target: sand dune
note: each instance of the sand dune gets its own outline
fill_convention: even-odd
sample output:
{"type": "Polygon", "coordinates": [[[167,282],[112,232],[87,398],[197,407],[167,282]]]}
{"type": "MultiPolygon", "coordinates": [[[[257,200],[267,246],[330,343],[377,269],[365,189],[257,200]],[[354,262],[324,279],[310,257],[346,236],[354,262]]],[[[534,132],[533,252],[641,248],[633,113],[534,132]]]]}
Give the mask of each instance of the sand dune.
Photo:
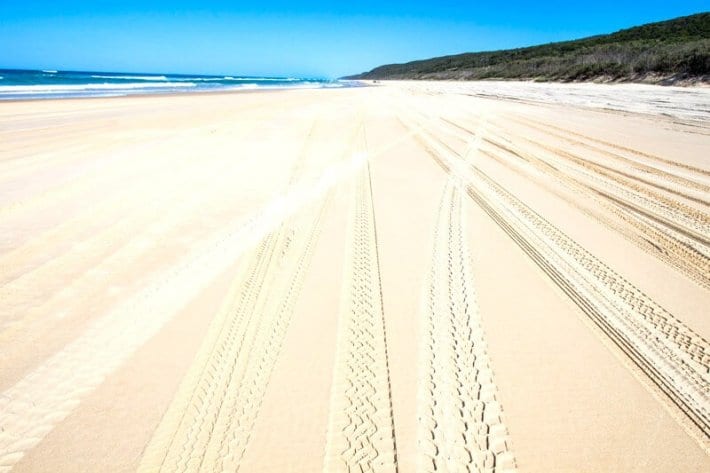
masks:
{"type": "Polygon", "coordinates": [[[701,472],[710,469],[710,177],[710,90],[630,86],[399,82],[365,88],[5,103],[0,114],[0,471],[383,471],[668,471],[701,472]]]}

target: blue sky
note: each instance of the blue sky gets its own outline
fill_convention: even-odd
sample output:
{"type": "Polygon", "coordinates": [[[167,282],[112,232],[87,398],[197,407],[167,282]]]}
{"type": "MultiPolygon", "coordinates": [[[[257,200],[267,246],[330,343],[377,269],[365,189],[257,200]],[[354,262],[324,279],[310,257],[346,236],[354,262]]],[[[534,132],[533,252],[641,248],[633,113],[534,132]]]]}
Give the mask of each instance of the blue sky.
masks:
{"type": "Polygon", "coordinates": [[[597,0],[593,2],[545,1],[394,1],[357,0],[341,3],[330,1],[238,1],[133,0],[83,1],[55,0],[0,0],[0,68],[31,68],[44,69],[308,76],[333,77],[364,71],[385,63],[402,62],[447,54],[523,46],[608,32],[635,25],[699,12],[708,9],[708,1],[597,0]]]}

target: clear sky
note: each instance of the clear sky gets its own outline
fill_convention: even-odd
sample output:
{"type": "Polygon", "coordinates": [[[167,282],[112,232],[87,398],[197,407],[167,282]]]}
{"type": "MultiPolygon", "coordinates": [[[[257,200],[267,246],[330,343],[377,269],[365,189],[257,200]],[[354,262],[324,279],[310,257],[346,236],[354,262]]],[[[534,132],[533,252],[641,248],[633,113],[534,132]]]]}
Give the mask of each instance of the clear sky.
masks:
{"type": "Polygon", "coordinates": [[[480,0],[454,1],[394,1],[352,0],[341,3],[333,0],[310,1],[226,0],[209,1],[165,0],[0,0],[0,68],[20,68],[141,72],[272,75],[334,77],[368,70],[378,65],[456,53],[524,46],[609,32],[635,25],[708,10],[708,0],[595,0],[591,2],[559,1],[480,0]]]}

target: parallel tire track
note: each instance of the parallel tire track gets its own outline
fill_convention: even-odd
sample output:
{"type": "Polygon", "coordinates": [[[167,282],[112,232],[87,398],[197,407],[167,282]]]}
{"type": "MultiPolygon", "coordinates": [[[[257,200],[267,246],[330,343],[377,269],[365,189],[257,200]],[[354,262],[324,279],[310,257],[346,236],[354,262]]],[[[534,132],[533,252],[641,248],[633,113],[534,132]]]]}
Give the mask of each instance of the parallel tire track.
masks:
{"type": "MultiPolygon", "coordinates": [[[[705,177],[710,177],[710,171],[683,163],[671,160],[657,156],[631,148],[576,132],[537,120],[533,122],[529,119],[515,117],[515,121],[533,127],[545,127],[566,134],[566,138],[562,135],[556,135],[552,132],[546,131],[551,135],[566,139],[572,142],[576,142],[580,144],[584,144],[596,150],[603,150],[599,145],[635,155],[651,161],[654,161],[663,165],[668,165],[685,170],[697,175],[705,177]],[[585,140],[592,143],[596,143],[596,145],[590,145],[581,140],[585,140]]],[[[688,186],[693,187],[700,185],[700,189],[707,190],[707,186],[684,179],[682,182],[688,186]]],[[[658,172],[672,179],[671,173],[656,169],[652,172],[658,172]]]]}
{"type": "Polygon", "coordinates": [[[138,471],[238,471],[246,447],[292,314],[320,227],[321,215],[326,204],[322,202],[299,222],[292,218],[264,239],[252,256],[227,303],[213,323],[198,356],[146,451],[138,471]]]}
{"type": "Polygon", "coordinates": [[[428,472],[466,471],[485,472],[515,471],[515,461],[509,445],[507,430],[503,422],[501,405],[496,398],[496,391],[479,317],[472,278],[466,234],[461,192],[451,178],[443,193],[435,235],[435,244],[424,313],[424,332],[427,340],[423,343],[422,376],[420,383],[419,416],[419,471],[428,472]]]}
{"type": "Polygon", "coordinates": [[[516,173],[537,183],[586,215],[618,233],[644,251],[664,262],[705,288],[710,288],[710,260],[694,247],[695,242],[668,228],[659,229],[652,220],[602,198],[563,175],[548,173],[533,162],[527,163],[511,160],[495,152],[480,150],[483,154],[516,173]],[[571,199],[568,193],[560,190],[565,188],[576,191],[579,196],[587,196],[594,205],[583,205],[579,199],[571,199]],[[544,175],[552,177],[564,186],[551,185],[544,175]]]}
{"type": "Polygon", "coordinates": [[[324,472],[395,472],[397,469],[388,360],[379,268],[376,231],[369,169],[367,165],[357,179],[355,192],[354,217],[351,223],[349,252],[346,263],[343,298],[339,322],[337,353],[331,401],[324,472]]]}
{"type": "MultiPolygon", "coordinates": [[[[257,346],[271,345],[278,352],[277,342],[290,313],[290,305],[295,299],[317,230],[325,195],[342,179],[350,175],[354,160],[327,166],[318,179],[302,180],[252,215],[225,222],[224,228],[195,245],[182,259],[155,276],[156,283],[148,286],[91,324],[78,338],[44,362],[0,395],[0,472],[8,471],[78,406],[84,397],[98,386],[136,350],[154,335],[183,307],[241,256],[262,242],[264,254],[273,253],[282,264],[273,271],[269,294],[259,296],[264,303],[249,306],[249,314],[258,310],[265,314],[257,346]]],[[[249,405],[250,413],[259,407],[258,389],[268,377],[270,357],[257,349],[254,353],[255,365],[242,363],[251,370],[257,370],[256,376],[246,375],[251,399],[258,399],[256,403],[240,402],[240,406],[249,405]]],[[[159,470],[162,463],[151,463],[157,452],[162,462],[160,448],[166,445],[158,439],[147,455],[146,471],[159,470]]],[[[208,385],[194,398],[208,398],[211,390],[208,385]]],[[[178,425],[183,411],[178,410],[178,425]]],[[[199,441],[204,442],[204,430],[199,441]]],[[[255,327],[249,333],[258,333],[255,327]]],[[[239,457],[230,453],[230,459],[239,457]]],[[[192,390],[186,396],[192,398],[192,390]]]]}
{"type": "Polygon", "coordinates": [[[106,376],[115,370],[139,347],[159,331],[175,313],[204,289],[210,281],[228,267],[260,231],[259,225],[269,224],[255,219],[254,223],[213,238],[189,255],[177,265],[167,269],[158,279],[158,283],[150,286],[126,303],[95,322],[79,337],[0,395],[0,472],[6,472],[37,444],[60,422],[74,410],[85,396],[102,383],[106,376]]]}
{"type": "MultiPolygon", "coordinates": [[[[199,352],[170,407],[148,445],[139,467],[140,472],[239,471],[256,419],[293,312],[320,230],[320,219],[330,199],[326,196],[308,207],[306,212],[290,218],[265,237],[246,263],[226,304],[214,320],[199,352]]],[[[330,156],[312,152],[310,138],[316,126],[315,121],[291,172],[290,185],[302,181],[310,188],[317,190],[331,173],[325,172],[317,182],[307,177],[309,170],[320,170],[330,156]]]]}
{"type": "MultiPolygon", "coordinates": [[[[710,247],[695,238],[694,232],[689,234],[686,227],[679,227],[651,212],[648,205],[633,205],[606,192],[600,187],[590,184],[596,180],[595,176],[586,174],[577,177],[564,166],[531,153],[516,145],[504,136],[496,136],[490,133],[483,140],[491,149],[480,149],[481,153],[528,179],[532,179],[587,215],[620,234],[643,250],[673,267],[700,285],[706,288],[710,287],[710,262],[709,255],[710,247]],[[549,183],[541,175],[546,175],[557,181],[577,194],[591,200],[595,204],[588,208],[580,204],[579,199],[572,199],[557,186],[549,183]],[[518,159],[508,159],[509,155],[518,159]]],[[[441,119],[466,134],[466,138],[452,130],[441,130],[464,142],[469,141],[475,133],[466,127],[447,119],[441,119]]]]}
{"type": "MultiPolygon", "coordinates": [[[[699,210],[638,183],[634,181],[625,173],[587,159],[556,147],[542,144],[522,136],[522,140],[547,152],[548,156],[535,156],[517,146],[508,138],[495,139],[487,136],[484,140],[496,147],[527,160],[538,161],[550,170],[561,172],[578,181],[595,193],[619,205],[652,218],[659,223],[684,234],[704,244],[708,243],[708,233],[710,233],[710,217],[706,212],[699,210]]],[[[459,125],[453,125],[469,133],[473,133],[459,125]]],[[[690,196],[685,197],[692,200],[690,196]]]]}
{"type": "MultiPolygon", "coordinates": [[[[482,171],[473,165],[468,165],[462,177],[469,185],[468,193],[481,207],[533,260],[601,329],[693,423],[701,431],[695,438],[706,446],[710,433],[710,345],[707,341],[582,247],[496,183],[482,171]]],[[[431,138],[425,137],[429,151],[437,162],[448,172],[454,170],[461,172],[460,158],[440,146],[431,138]]]]}
{"type": "MultiPolygon", "coordinates": [[[[517,151],[513,154],[528,165],[542,173],[549,176],[576,193],[590,198],[596,205],[589,209],[584,208],[576,201],[560,193],[557,186],[551,186],[528,169],[525,176],[536,181],[596,220],[621,234],[642,249],[665,262],[706,288],[710,287],[710,260],[707,255],[709,247],[687,236],[683,233],[648,216],[642,211],[630,207],[590,186],[584,181],[563,172],[528,153],[517,151]],[[600,212],[604,208],[608,213],[600,212]]],[[[484,154],[517,173],[522,173],[521,163],[507,159],[496,152],[481,150],[484,154]]],[[[488,140],[493,146],[497,146],[493,140],[488,140]]],[[[509,148],[505,152],[512,152],[509,148]]]]}

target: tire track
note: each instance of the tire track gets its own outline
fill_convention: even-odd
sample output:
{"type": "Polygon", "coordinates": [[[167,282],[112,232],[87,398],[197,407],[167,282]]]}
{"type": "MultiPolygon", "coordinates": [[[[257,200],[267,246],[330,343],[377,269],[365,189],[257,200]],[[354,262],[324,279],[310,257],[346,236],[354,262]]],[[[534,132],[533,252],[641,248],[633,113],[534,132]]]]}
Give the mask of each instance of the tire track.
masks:
{"type": "Polygon", "coordinates": [[[249,234],[238,233],[232,238],[226,238],[208,255],[200,255],[194,259],[190,258],[178,268],[171,268],[160,286],[147,288],[134,303],[122,307],[93,324],[82,336],[45,362],[11,388],[2,393],[0,400],[0,424],[3,430],[0,436],[0,472],[6,472],[49,432],[77,406],[84,395],[94,389],[134,351],[160,329],[174,313],[188,301],[216,274],[223,270],[242,248],[241,237],[251,238],[249,234]],[[229,243],[229,252],[221,251],[229,243]]]}
{"type": "Polygon", "coordinates": [[[468,471],[491,472],[514,471],[515,461],[509,443],[507,431],[502,419],[502,408],[496,398],[496,388],[487,355],[484,334],[480,323],[469,259],[461,193],[451,177],[442,196],[434,239],[435,243],[423,317],[424,329],[427,339],[423,346],[423,375],[420,381],[419,418],[419,471],[428,472],[468,471]]]}
{"type": "MultiPolygon", "coordinates": [[[[710,248],[696,238],[696,232],[689,233],[686,227],[680,227],[650,212],[643,206],[633,205],[604,191],[603,187],[590,185],[589,180],[595,181],[595,176],[586,174],[575,176],[575,173],[565,172],[566,166],[540,157],[523,149],[504,137],[488,133],[486,137],[481,139],[489,146],[481,148],[480,152],[517,173],[534,180],[578,209],[609,228],[616,231],[643,250],[663,261],[703,287],[710,288],[710,248]],[[541,177],[543,175],[549,176],[567,188],[574,191],[576,195],[585,197],[595,204],[588,208],[581,205],[577,199],[572,199],[557,186],[551,186],[548,180],[541,177]],[[507,159],[508,155],[517,159],[507,159]]],[[[447,120],[443,120],[467,134],[467,138],[448,130],[443,130],[464,142],[471,139],[473,131],[447,120]]]]}
{"type": "MultiPolygon", "coordinates": [[[[641,158],[633,159],[628,158],[619,153],[606,150],[602,147],[557,133],[518,120],[512,119],[517,123],[531,128],[554,138],[561,142],[566,142],[577,147],[581,147],[603,157],[590,162],[601,169],[632,180],[636,182],[699,204],[705,207],[710,206],[707,196],[710,191],[710,187],[700,182],[664,170],[641,161],[641,158]]],[[[564,153],[569,152],[557,147],[548,147],[548,151],[564,153]]],[[[534,142],[529,138],[523,138],[528,142],[534,142]]]]}
{"type": "Polygon", "coordinates": [[[667,228],[658,228],[654,221],[607,200],[601,198],[565,175],[546,173],[545,168],[539,167],[528,161],[529,168],[523,163],[507,159],[495,152],[484,149],[480,152],[518,174],[537,183],[593,219],[621,235],[636,246],[674,268],[703,287],[710,288],[710,261],[698,246],[697,242],[667,228]],[[573,200],[567,192],[561,192],[559,187],[550,184],[545,175],[551,176],[568,189],[578,193],[579,197],[588,197],[593,205],[586,206],[580,203],[578,198],[573,200]],[[599,211],[604,208],[609,214],[599,211]]]}
{"type": "MultiPolygon", "coordinates": [[[[597,187],[589,185],[587,181],[576,177],[528,153],[512,150],[509,146],[501,148],[494,140],[488,140],[494,147],[509,152],[543,173],[552,177],[567,187],[593,200],[601,209],[605,209],[622,223],[628,225],[620,230],[619,224],[597,210],[592,212],[595,219],[626,236],[638,246],[674,267],[704,287],[710,287],[710,281],[708,273],[710,269],[710,247],[699,241],[682,228],[657,218],[640,206],[628,205],[626,201],[616,198],[597,187]]],[[[483,153],[509,167],[511,166],[510,160],[501,159],[496,153],[484,150],[483,153]]],[[[579,207],[577,203],[572,201],[567,197],[563,197],[574,206],[579,207]]]]}
{"type": "Polygon", "coordinates": [[[397,465],[385,325],[383,313],[376,230],[369,166],[366,166],[355,182],[354,214],[349,232],[350,243],[346,263],[343,291],[343,300],[339,318],[338,339],[324,467],[324,472],[397,472],[397,465]]]}
{"type": "MultiPolygon", "coordinates": [[[[590,188],[610,199],[615,199],[624,205],[638,212],[642,212],[653,218],[660,223],[685,233],[689,236],[707,245],[710,241],[707,236],[710,232],[710,217],[707,212],[702,211],[659,193],[633,181],[620,173],[610,172],[608,167],[586,160],[579,156],[556,147],[536,144],[551,154],[569,173],[585,177],[589,183],[596,182],[598,187],[588,184],[590,188]]],[[[688,200],[694,200],[685,195],[688,200]]]]}
{"type": "MultiPolygon", "coordinates": [[[[590,161],[608,171],[616,173],[625,177],[705,206],[710,205],[707,201],[707,194],[710,190],[710,186],[701,182],[707,173],[700,169],[690,166],[686,167],[676,162],[652,156],[632,149],[615,145],[609,142],[598,140],[558,127],[546,128],[547,125],[541,122],[522,118],[516,115],[506,115],[498,128],[503,129],[506,122],[513,122],[574,146],[584,148],[604,158],[590,161]],[[674,166],[681,166],[679,170],[673,169],[674,166]],[[666,169],[659,167],[663,165],[666,169]]],[[[470,133],[470,127],[442,117],[442,120],[462,130],[470,133]]],[[[522,134],[518,134],[520,138],[531,144],[542,146],[539,142],[522,134]]],[[[552,152],[556,150],[547,149],[552,152]]]]}
{"type": "MultiPolygon", "coordinates": [[[[157,242],[165,236],[186,224],[186,218],[207,205],[219,195],[224,202],[229,202],[229,197],[234,195],[234,189],[229,180],[224,178],[224,165],[218,162],[206,164],[200,169],[186,169],[174,176],[176,183],[173,188],[189,182],[201,191],[193,193],[182,199],[175,199],[175,192],[159,189],[154,197],[143,194],[147,201],[139,214],[128,213],[75,245],[69,250],[4,285],[0,285],[0,297],[12,302],[11,310],[0,308],[0,343],[39,321],[48,314],[65,314],[76,313],[80,307],[90,305],[96,298],[105,298],[106,283],[136,262],[155,251],[157,242]],[[47,289],[57,285],[56,280],[70,282],[55,291],[47,293],[47,289]],[[76,294],[91,294],[77,299],[76,294]],[[45,293],[37,293],[38,288],[44,288],[45,293]]],[[[134,278],[135,285],[149,278],[149,272],[134,278]]],[[[51,318],[47,321],[50,325],[59,319],[51,318]]],[[[212,204],[208,213],[220,206],[212,204]]],[[[234,169],[245,169],[245,165],[234,169]]]]}
{"type": "Polygon", "coordinates": [[[262,398],[288,326],[320,227],[321,215],[326,204],[324,200],[300,222],[292,221],[285,223],[261,242],[235,287],[234,293],[213,324],[198,356],[145,453],[138,471],[237,471],[260,407],[262,398]]]}
{"type": "MultiPolygon", "coordinates": [[[[551,124],[538,121],[534,124],[569,135],[565,139],[573,142],[577,142],[598,150],[603,151],[599,145],[605,146],[616,150],[630,153],[639,157],[665,165],[669,165],[705,177],[710,177],[710,170],[700,168],[683,163],[671,160],[648,153],[580,133],[551,124]],[[585,140],[592,143],[596,143],[597,145],[591,145],[579,140],[585,140]]],[[[679,178],[688,185],[693,187],[699,185],[706,189],[705,185],[684,179],[682,176],[678,176],[653,168],[657,172],[661,172],[669,178],[679,178]]],[[[516,120],[517,121],[528,126],[533,126],[528,119],[516,120]]],[[[547,131],[548,134],[554,135],[554,133],[547,131]]],[[[556,135],[562,138],[564,135],[556,135]]],[[[619,156],[615,153],[614,156],[619,156]]]]}
{"type": "Polygon", "coordinates": [[[540,146],[550,154],[545,157],[535,155],[525,151],[508,139],[485,138],[488,143],[515,156],[530,162],[537,163],[540,168],[549,173],[553,171],[602,198],[607,200],[638,215],[651,219],[658,225],[683,235],[687,238],[695,241],[696,249],[705,252],[709,252],[710,217],[707,213],[683,204],[677,201],[648,190],[643,187],[605,172],[598,166],[580,157],[556,148],[539,145],[524,139],[535,146],[540,146]]]}
{"type": "MultiPolygon", "coordinates": [[[[48,359],[13,386],[0,394],[0,473],[5,473],[59,423],[75,409],[84,397],[98,386],[136,350],[160,330],[167,321],[242,254],[256,245],[286,220],[309,206],[323,201],[323,196],[342,180],[351,175],[357,162],[353,160],[327,167],[317,181],[300,182],[291,189],[248,218],[225,223],[223,230],[206,239],[175,265],[162,271],[156,278],[157,282],[91,324],[84,333],[63,349],[48,359]]],[[[288,241],[302,237],[303,232],[287,233],[282,237],[288,241]]]]}
{"type": "MultiPolygon", "coordinates": [[[[289,219],[264,238],[243,269],[226,304],[213,322],[197,356],[146,450],[139,467],[140,472],[239,471],[261,403],[290,321],[320,228],[320,221],[329,199],[325,197],[312,204],[304,215],[289,219]]],[[[313,184],[307,174],[314,169],[322,171],[323,162],[314,162],[319,155],[310,151],[311,139],[307,140],[292,168],[290,184],[303,179],[304,185],[313,184]]],[[[334,178],[332,172],[324,172],[321,181],[327,176],[334,178]]],[[[315,122],[309,130],[309,139],[315,128],[315,122]]]]}
{"type": "Polygon", "coordinates": [[[656,303],[646,295],[496,183],[473,164],[461,165],[459,156],[444,148],[433,139],[424,135],[427,149],[435,160],[448,172],[456,172],[468,185],[468,193],[521,248],[601,329],[695,425],[694,438],[707,449],[710,436],[710,343],[656,303]]]}
{"type": "MultiPolygon", "coordinates": [[[[707,181],[710,171],[656,156],[638,150],[588,136],[563,128],[542,122],[538,119],[534,119],[518,115],[506,114],[503,118],[503,124],[513,122],[564,142],[584,148],[598,154],[600,158],[592,160],[592,156],[587,155],[583,158],[586,163],[598,166],[605,171],[613,173],[665,192],[678,196],[706,207],[710,204],[707,199],[707,194],[710,190],[707,181]]],[[[440,119],[467,133],[471,133],[469,126],[462,125],[460,119],[455,121],[443,116],[440,119]]],[[[541,143],[523,133],[515,136],[534,145],[544,147],[541,143]]],[[[567,152],[558,148],[547,148],[552,152],[567,152]]],[[[456,106],[464,115],[468,115],[467,110],[456,106]]],[[[467,117],[466,122],[472,119],[476,121],[474,117],[467,117]]],[[[497,125],[502,129],[506,129],[506,125],[497,125]]]]}
{"type": "MultiPolygon", "coordinates": [[[[485,140],[494,146],[524,159],[539,161],[547,167],[563,172],[573,178],[577,175],[579,183],[600,195],[610,200],[614,199],[619,205],[623,205],[636,212],[643,213],[663,225],[683,233],[705,245],[710,244],[707,236],[710,232],[710,217],[707,213],[653,191],[611,168],[553,146],[544,145],[524,137],[520,139],[549,153],[546,157],[536,156],[524,151],[509,138],[488,136],[485,140]]],[[[473,132],[458,125],[454,125],[470,134],[473,132]]],[[[690,200],[694,200],[689,196],[684,196],[690,200]]]]}

